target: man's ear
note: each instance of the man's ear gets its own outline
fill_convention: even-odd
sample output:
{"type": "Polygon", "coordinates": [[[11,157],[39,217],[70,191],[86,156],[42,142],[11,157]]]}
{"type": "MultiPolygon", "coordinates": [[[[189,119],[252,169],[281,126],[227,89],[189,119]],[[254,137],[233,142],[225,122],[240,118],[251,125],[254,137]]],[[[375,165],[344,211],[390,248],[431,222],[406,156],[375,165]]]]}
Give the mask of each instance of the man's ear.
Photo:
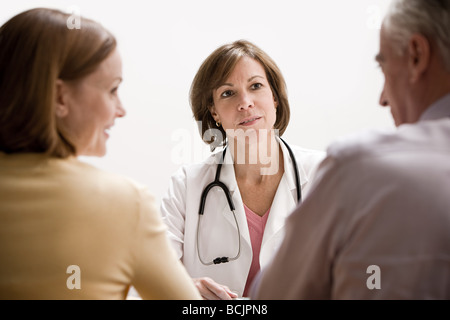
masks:
{"type": "Polygon", "coordinates": [[[67,85],[63,80],[57,79],[56,84],[56,88],[55,115],[59,118],[63,118],[67,116],[69,112],[69,108],[68,104],[69,98],[68,99],[69,90],[67,85]]]}
{"type": "Polygon", "coordinates": [[[408,67],[410,74],[410,81],[413,83],[417,82],[423,74],[428,68],[430,64],[431,45],[429,41],[426,37],[421,34],[416,33],[412,35],[409,41],[407,53],[408,53],[408,67]]]}

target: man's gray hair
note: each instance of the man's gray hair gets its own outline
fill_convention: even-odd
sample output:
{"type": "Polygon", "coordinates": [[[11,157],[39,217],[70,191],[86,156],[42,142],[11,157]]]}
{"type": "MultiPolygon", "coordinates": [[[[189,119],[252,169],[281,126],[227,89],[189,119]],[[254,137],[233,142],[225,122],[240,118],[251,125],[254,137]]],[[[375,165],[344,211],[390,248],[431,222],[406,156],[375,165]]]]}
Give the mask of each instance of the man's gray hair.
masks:
{"type": "Polygon", "coordinates": [[[393,41],[394,48],[399,55],[403,55],[407,47],[411,35],[418,32],[436,43],[446,68],[450,73],[450,0],[393,0],[383,22],[384,26],[388,32],[389,36],[393,41]]]}

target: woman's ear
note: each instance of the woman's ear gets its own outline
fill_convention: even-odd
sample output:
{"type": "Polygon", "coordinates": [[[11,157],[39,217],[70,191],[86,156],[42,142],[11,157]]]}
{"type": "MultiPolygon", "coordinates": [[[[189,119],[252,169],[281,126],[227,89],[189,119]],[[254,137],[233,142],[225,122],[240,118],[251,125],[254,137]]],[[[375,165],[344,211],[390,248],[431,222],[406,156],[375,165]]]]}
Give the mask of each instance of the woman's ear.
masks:
{"type": "Polygon", "coordinates": [[[213,118],[216,122],[220,122],[220,121],[219,117],[217,113],[214,105],[211,105],[209,108],[210,113],[213,118]]]}
{"type": "Polygon", "coordinates": [[[277,95],[275,94],[273,89],[271,89],[273,98],[274,104],[275,109],[277,109],[278,105],[278,102],[277,95]]]}
{"type": "Polygon", "coordinates": [[[56,88],[55,115],[59,118],[63,118],[67,116],[69,112],[69,108],[68,103],[69,99],[68,94],[69,96],[69,89],[67,85],[63,80],[59,79],[57,79],[56,84],[56,88]]]}

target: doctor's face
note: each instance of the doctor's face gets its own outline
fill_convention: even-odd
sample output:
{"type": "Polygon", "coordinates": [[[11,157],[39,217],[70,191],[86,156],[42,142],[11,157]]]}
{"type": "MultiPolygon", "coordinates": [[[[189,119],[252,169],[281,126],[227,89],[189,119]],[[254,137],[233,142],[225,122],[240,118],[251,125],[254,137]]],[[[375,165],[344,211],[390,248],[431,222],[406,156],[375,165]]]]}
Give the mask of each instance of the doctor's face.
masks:
{"type": "Polygon", "coordinates": [[[66,84],[64,103],[63,107],[66,113],[60,120],[61,125],[67,133],[71,142],[75,145],[77,151],[77,155],[102,156],[106,154],[106,142],[109,137],[109,131],[114,124],[116,118],[125,116],[125,112],[118,96],[118,87],[122,80],[122,68],[121,59],[119,54],[116,49],[110,56],[103,61],[95,71],[76,83],[72,83],[66,84]]]}
{"type": "Polygon", "coordinates": [[[213,98],[214,104],[211,108],[211,114],[216,122],[220,123],[227,134],[231,130],[236,130],[240,129],[246,131],[253,128],[257,132],[261,129],[265,129],[269,131],[273,129],[276,119],[276,112],[277,104],[275,100],[263,66],[254,59],[244,56],[238,62],[230,75],[223,84],[213,91],[213,98]]]}

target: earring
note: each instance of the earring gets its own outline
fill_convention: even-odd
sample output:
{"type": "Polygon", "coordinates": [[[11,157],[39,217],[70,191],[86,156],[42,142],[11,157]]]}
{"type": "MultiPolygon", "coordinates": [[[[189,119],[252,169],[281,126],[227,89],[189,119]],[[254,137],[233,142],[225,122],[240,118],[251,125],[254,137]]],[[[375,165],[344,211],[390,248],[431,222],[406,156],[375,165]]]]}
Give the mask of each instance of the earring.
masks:
{"type": "Polygon", "coordinates": [[[219,124],[221,123],[216,121],[216,126],[219,127],[220,127],[221,124],[219,124]]]}

